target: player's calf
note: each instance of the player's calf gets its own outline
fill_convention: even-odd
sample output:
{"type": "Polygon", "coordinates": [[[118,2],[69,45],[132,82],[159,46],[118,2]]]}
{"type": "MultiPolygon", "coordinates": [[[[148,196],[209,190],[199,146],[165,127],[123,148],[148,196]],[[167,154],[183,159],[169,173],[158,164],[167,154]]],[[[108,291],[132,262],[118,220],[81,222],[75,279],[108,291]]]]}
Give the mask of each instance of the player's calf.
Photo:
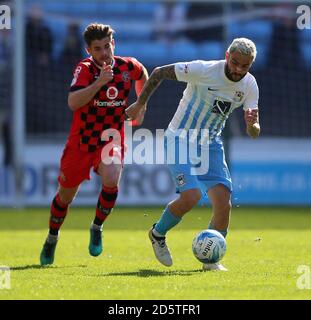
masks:
{"type": "Polygon", "coordinates": [[[49,223],[49,233],[41,251],[40,256],[40,265],[48,265],[53,264],[54,260],[55,251],[59,235],[59,230],[61,227],[67,214],[69,204],[63,203],[60,198],[60,195],[57,193],[53,200],[51,204],[49,223]]]}
{"type": "Polygon", "coordinates": [[[59,194],[57,194],[53,200],[52,202],[50,211],[51,213],[49,221],[49,233],[52,235],[56,236],[58,233],[64,221],[68,211],[69,204],[66,204],[61,201],[59,194]]]}

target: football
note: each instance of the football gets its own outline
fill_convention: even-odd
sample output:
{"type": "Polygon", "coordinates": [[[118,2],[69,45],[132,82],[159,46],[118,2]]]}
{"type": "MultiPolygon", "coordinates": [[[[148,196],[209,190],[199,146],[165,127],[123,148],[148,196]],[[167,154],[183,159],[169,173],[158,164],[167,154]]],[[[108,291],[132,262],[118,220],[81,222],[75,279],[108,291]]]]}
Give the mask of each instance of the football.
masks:
{"type": "Polygon", "coordinates": [[[197,236],[193,239],[192,246],[192,250],[194,255],[200,262],[205,263],[216,263],[222,259],[226,252],[226,241],[222,234],[215,230],[207,229],[209,230],[204,230],[197,234],[197,236]]]}

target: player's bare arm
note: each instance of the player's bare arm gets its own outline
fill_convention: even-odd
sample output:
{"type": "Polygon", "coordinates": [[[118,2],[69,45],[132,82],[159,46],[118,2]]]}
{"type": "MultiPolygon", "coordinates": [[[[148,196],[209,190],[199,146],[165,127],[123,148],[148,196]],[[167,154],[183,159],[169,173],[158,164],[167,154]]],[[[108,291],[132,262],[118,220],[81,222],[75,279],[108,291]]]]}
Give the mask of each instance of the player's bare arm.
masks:
{"type": "Polygon", "coordinates": [[[259,137],[260,131],[259,116],[259,112],[258,108],[254,108],[256,109],[247,109],[244,114],[244,117],[247,128],[247,133],[250,137],[255,138],[259,137]]]}
{"type": "Polygon", "coordinates": [[[151,74],[136,102],[129,106],[126,110],[127,115],[132,119],[136,119],[141,111],[144,107],[153,93],[163,80],[177,80],[175,72],[175,64],[170,64],[172,65],[167,65],[160,67],[155,68],[151,74]]]}
{"type": "Polygon", "coordinates": [[[168,65],[160,67],[155,68],[152,73],[143,90],[138,98],[137,102],[141,105],[143,105],[148,102],[148,101],[152,94],[161,83],[164,79],[171,80],[177,80],[175,72],[175,64],[170,64],[172,65],[168,65]]]}
{"type": "MultiPolygon", "coordinates": [[[[136,81],[135,84],[135,90],[138,98],[142,91],[144,86],[148,80],[149,77],[148,72],[144,67],[143,69],[143,73],[141,79],[136,81]]],[[[143,122],[145,113],[147,109],[147,104],[145,104],[143,108],[141,108],[137,116],[136,121],[137,125],[141,125],[143,122]]]]}
{"type": "Polygon", "coordinates": [[[97,80],[89,86],[85,88],[78,90],[74,92],[70,92],[68,98],[68,102],[69,108],[73,111],[75,111],[81,107],[87,104],[95,95],[100,89],[101,87],[113,79],[113,71],[111,66],[109,65],[104,65],[101,69],[100,75],[99,76],[97,80]]]}

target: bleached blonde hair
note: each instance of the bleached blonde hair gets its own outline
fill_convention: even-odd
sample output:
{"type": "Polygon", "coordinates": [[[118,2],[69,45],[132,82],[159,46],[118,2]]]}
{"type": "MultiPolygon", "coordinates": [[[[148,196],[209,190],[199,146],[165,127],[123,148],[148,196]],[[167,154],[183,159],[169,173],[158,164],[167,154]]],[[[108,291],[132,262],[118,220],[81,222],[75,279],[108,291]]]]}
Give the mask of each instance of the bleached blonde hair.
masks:
{"type": "Polygon", "coordinates": [[[227,50],[228,53],[230,54],[237,51],[244,55],[247,55],[253,57],[253,62],[256,58],[257,52],[256,46],[252,40],[245,38],[235,38],[230,45],[227,50]]]}

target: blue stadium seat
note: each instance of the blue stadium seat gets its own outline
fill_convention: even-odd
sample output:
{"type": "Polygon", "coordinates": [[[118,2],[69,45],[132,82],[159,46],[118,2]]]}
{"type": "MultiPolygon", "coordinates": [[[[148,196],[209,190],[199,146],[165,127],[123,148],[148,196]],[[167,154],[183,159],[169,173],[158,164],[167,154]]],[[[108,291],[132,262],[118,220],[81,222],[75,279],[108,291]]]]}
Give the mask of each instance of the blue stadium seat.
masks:
{"type": "Polygon", "coordinates": [[[256,21],[246,22],[237,22],[229,23],[228,28],[228,32],[229,40],[233,40],[231,39],[239,37],[244,37],[249,38],[254,41],[259,40],[268,40],[271,38],[272,32],[272,24],[270,21],[262,20],[254,20],[256,21]]]}
{"type": "Polygon", "coordinates": [[[115,50],[116,55],[125,56],[132,56],[138,59],[144,64],[148,66],[155,66],[167,63],[168,49],[166,45],[149,41],[144,42],[140,41],[136,42],[133,41],[129,42],[121,41],[116,44],[116,52],[115,50]]]}
{"type": "Polygon", "coordinates": [[[175,42],[174,42],[169,45],[168,50],[168,63],[171,63],[181,61],[179,62],[185,61],[189,61],[198,59],[198,47],[192,42],[188,40],[183,40],[175,42]]]}
{"type": "Polygon", "coordinates": [[[301,50],[301,53],[303,57],[304,61],[304,62],[307,66],[309,69],[311,66],[311,42],[309,41],[303,41],[305,42],[301,42],[300,46],[301,50]]]}
{"type": "MultiPolygon", "coordinates": [[[[95,2],[81,2],[76,5],[72,5],[69,13],[74,16],[85,16],[87,15],[91,17],[94,16],[94,13],[98,13],[100,7],[99,3],[95,2]]],[[[96,17],[93,19],[96,20],[96,17]]]]}
{"type": "Polygon", "coordinates": [[[225,51],[226,49],[221,42],[213,41],[209,41],[211,42],[207,42],[199,46],[199,54],[198,59],[207,60],[217,60],[224,59],[225,57],[225,51]]]}
{"type": "Polygon", "coordinates": [[[149,17],[153,17],[155,12],[155,11],[159,5],[159,3],[155,2],[146,2],[138,1],[140,2],[135,1],[137,2],[132,2],[131,7],[131,14],[138,14],[142,16],[149,17]]]}
{"type": "Polygon", "coordinates": [[[53,16],[51,16],[47,15],[46,17],[45,15],[45,20],[46,24],[51,31],[52,32],[53,40],[53,57],[56,58],[59,56],[63,48],[67,31],[67,27],[68,21],[64,19],[59,18],[57,19],[53,16]]]}
{"type": "Polygon", "coordinates": [[[304,30],[299,30],[299,35],[300,41],[304,43],[307,42],[311,43],[311,30],[309,29],[302,29],[304,30]]]}
{"type": "Polygon", "coordinates": [[[259,69],[265,66],[267,62],[268,52],[269,48],[269,44],[266,42],[258,42],[260,41],[256,42],[257,52],[257,56],[252,68],[253,69],[259,69]]]}
{"type": "Polygon", "coordinates": [[[114,2],[110,1],[112,2],[105,2],[101,3],[100,9],[102,12],[103,13],[108,16],[111,15],[122,15],[127,16],[130,10],[131,4],[132,3],[126,2],[114,2]]]}
{"type": "Polygon", "coordinates": [[[69,12],[72,6],[70,2],[62,1],[40,1],[39,4],[45,12],[52,13],[57,13],[64,14],[69,12]]]}
{"type": "Polygon", "coordinates": [[[140,20],[140,21],[135,20],[131,20],[125,22],[115,21],[111,24],[116,32],[115,36],[116,40],[120,41],[122,40],[129,41],[133,40],[136,41],[140,40],[143,41],[147,41],[151,40],[152,34],[152,24],[147,21],[140,20]]]}

